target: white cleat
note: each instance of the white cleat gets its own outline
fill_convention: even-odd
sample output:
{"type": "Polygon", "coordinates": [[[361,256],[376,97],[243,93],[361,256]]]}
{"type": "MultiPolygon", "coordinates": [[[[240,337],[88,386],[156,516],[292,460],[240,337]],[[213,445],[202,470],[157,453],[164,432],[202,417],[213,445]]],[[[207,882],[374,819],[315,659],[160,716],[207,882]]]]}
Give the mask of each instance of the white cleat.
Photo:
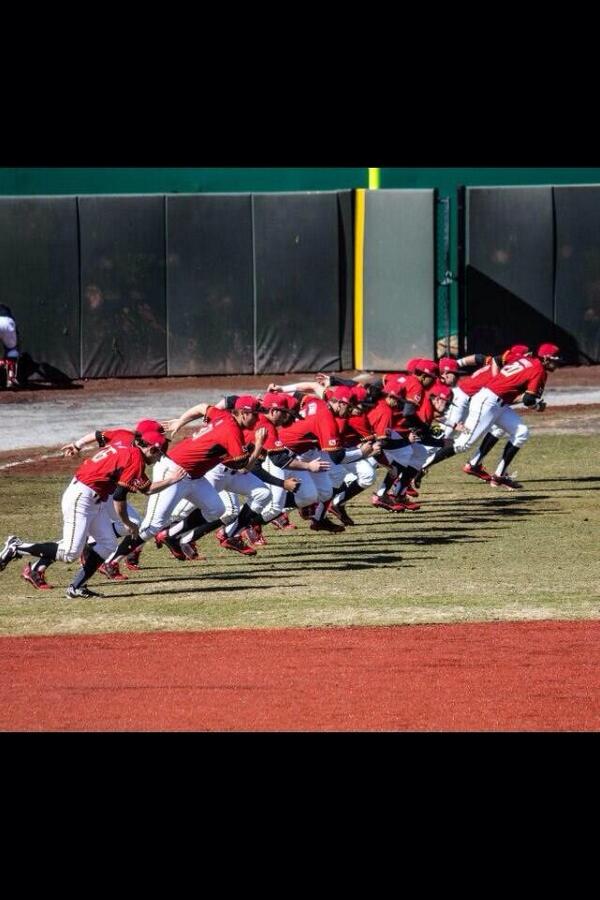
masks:
{"type": "Polygon", "coordinates": [[[0,572],[4,569],[9,562],[16,558],[20,558],[18,552],[18,548],[21,543],[20,539],[13,535],[9,535],[0,553],[0,572]]]}

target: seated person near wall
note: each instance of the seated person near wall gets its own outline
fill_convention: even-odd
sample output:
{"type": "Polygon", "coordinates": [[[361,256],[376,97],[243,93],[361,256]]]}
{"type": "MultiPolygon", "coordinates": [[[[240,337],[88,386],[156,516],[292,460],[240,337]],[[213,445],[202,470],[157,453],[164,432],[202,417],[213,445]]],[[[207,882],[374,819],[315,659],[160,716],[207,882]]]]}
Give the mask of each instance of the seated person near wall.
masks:
{"type": "Polygon", "coordinates": [[[7,389],[18,386],[17,369],[17,362],[19,358],[17,327],[11,309],[6,305],[0,303],[0,371],[1,384],[5,381],[7,389]]]}

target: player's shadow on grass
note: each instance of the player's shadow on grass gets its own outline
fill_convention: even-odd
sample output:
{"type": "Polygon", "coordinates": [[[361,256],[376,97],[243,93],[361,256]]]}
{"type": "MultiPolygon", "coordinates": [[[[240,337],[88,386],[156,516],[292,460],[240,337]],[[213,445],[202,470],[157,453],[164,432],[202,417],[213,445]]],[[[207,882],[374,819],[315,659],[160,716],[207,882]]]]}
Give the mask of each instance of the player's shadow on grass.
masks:
{"type": "Polygon", "coordinates": [[[560,477],[542,478],[527,478],[527,483],[542,483],[565,482],[576,482],[587,483],[600,482],[600,476],[583,476],[579,477],[559,476],[560,477]]]}
{"type": "MultiPolygon", "coordinates": [[[[153,598],[161,598],[167,596],[174,595],[203,593],[210,594],[217,592],[231,592],[231,586],[225,585],[207,585],[205,582],[202,586],[169,590],[161,590],[151,594],[129,593],[105,594],[102,599],[117,601],[129,598],[134,598],[147,602],[153,598]]],[[[279,589],[277,585],[259,584],[240,584],[235,587],[235,591],[245,591],[258,590],[273,591],[279,589]]],[[[287,581],[286,587],[306,587],[304,583],[287,581]]]]}

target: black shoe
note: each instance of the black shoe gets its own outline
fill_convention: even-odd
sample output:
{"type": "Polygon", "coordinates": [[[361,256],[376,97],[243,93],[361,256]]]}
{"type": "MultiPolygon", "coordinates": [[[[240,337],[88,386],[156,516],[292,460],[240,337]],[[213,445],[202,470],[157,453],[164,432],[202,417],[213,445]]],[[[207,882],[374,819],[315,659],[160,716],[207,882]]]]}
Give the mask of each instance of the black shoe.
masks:
{"type": "Polygon", "coordinates": [[[84,585],[79,588],[75,588],[71,585],[66,589],[65,595],[67,599],[85,599],[97,597],[102,597],[105,595],[92,591],[84,585]]]}

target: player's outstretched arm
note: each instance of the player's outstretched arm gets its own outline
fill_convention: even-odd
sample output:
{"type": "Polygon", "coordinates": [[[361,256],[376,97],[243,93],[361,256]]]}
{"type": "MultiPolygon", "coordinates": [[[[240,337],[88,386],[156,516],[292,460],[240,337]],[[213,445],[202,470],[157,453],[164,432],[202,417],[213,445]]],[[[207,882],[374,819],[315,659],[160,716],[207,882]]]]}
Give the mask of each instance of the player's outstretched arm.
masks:
{"type": "Polygon", "coordinates": [[[63,446],[60,449],[66,457],[70,457],[79,453],[84,446],[96,441],[96,431],[88,433],[82,437],[63,446]]]}
{"type": "Polygon", "coordinates": [[[178,418],[166,421],[162,424],[166,431],[169,431],[172,437],[185,425],[189,422],[197,418],[204,417],[210,404],[204,402],[196,405],[183,413],[178,418]]]}

